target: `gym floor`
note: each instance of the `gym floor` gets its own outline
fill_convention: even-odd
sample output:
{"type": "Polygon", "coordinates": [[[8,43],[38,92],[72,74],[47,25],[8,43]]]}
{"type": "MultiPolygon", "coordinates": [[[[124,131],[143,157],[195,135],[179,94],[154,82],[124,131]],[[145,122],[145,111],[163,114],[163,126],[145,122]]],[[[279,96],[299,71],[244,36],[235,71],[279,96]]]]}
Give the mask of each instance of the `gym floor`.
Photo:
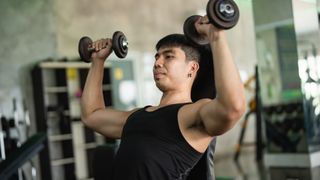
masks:
{"type": "Polygon", "coordinates": [[[264,170],[263,166],[256,162],[255,157],[255,152],[254,148],[244,148],[239,157],[238,163],[236,163],[233,159],[233,154],[220,156],[216,156],[215,159],[215,168],[216,180],[266,180],[266,173],[264,170]]]}

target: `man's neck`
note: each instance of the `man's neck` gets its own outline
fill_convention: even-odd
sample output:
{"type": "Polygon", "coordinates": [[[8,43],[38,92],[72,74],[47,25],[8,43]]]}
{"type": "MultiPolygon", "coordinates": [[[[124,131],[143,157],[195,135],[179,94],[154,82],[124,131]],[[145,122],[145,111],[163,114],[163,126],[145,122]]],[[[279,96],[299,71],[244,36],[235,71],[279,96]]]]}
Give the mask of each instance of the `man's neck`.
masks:
{"type": "Polygon", "coordinates": [[[183,103],[192,102],[191,97],[191,96],[190,92],[187,92],[184,91],[180,92],[164,92],[160,101],[159,106],[164,106],[172,104],[183,103]]]}

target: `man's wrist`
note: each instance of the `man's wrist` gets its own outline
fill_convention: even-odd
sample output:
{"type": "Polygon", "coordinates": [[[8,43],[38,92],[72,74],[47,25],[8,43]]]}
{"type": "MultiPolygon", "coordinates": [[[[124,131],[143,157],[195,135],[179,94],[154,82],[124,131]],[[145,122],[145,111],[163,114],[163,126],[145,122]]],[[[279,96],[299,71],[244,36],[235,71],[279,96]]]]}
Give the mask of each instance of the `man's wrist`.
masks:
{"type": "Polygon", "coordinates": [[[105,61],[104,59],[97,58],[93,58],[95,59],[92,59],[91,63],[92,61],[92,65],[103,65],[105,61]]]}
{"type": "Polygon", "coordinates": [[[218,42],[225,40],[226,38],[225,32],[222,30],[218,30],[220,31],[214,32],[215,33],[211,35],[210,34],[209,39],[212,44],[220,43],[218,42]]]}

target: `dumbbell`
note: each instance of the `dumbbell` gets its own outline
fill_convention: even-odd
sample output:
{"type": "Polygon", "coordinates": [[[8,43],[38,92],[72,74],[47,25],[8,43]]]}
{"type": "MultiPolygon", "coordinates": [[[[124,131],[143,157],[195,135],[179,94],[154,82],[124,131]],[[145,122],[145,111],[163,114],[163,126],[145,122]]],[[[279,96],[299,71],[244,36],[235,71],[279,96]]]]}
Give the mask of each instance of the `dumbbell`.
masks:
{"type": "MultiPolygon", "coordinates": [[[[112,48],[115,53],[117,57],[122,58],[126,57],[126,56],[128,52],[128,42],[124,34],[120,31],[115,31],[112,38],[112,48]]],[[[85,62],[90,62],[91,56],[92,53],[95,52],[95,48],[91,47],[93,41],[89,37],[85,36],[79,40],[78,49],[79,54],[81,59],[85,62]]]]}
{"type": "MultiPolygon", "coordinates": [[[[210,22],[207,22],[212,24],[216,27],[220,29],[229,29],[233,27],[237,24],[239,17],[239,11],[238,7],[234,1],[232,0],[210,0],[207,4],[206,11],[209,21],[210,22]]],[[[186,19],[184,23],[183,28],[184,33],[189,40],[194,43],[200,45],[204,45],[209,43],[208,39],[207,38],[200,35],[198,33],[195,27],[195,23],[201,16],[197,15],[193,15],[186,19]]]]}

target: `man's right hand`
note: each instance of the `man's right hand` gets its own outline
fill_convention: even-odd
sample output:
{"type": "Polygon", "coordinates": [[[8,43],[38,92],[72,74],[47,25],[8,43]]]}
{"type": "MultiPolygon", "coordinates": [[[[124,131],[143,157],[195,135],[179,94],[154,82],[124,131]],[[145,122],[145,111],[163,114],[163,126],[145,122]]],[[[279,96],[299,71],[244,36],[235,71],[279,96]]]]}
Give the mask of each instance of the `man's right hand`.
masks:
{"type": "Polygon", "coordinates": [[[222,29],[219,29],[216,27],[211,23],[209,23],[209,20],[207,14],[206,16],[200,17],[195,23],[195,27],[197,31],[200,35],[205,35],[207,37],[210,42],[214,42],[219,39],[220,36],[223,31],[222,29]]]}
{"type": "Polygon", "coordinates": [[[105,61],[107,57],[111,54],[113,50],[112,49],[112,40],[109,38],[105,39],[101,39],[96,41],[92,43],[91,47],[94,47],[95,49],[91,56],[92,58],[92,62],[99,61],[105,61]]]}

